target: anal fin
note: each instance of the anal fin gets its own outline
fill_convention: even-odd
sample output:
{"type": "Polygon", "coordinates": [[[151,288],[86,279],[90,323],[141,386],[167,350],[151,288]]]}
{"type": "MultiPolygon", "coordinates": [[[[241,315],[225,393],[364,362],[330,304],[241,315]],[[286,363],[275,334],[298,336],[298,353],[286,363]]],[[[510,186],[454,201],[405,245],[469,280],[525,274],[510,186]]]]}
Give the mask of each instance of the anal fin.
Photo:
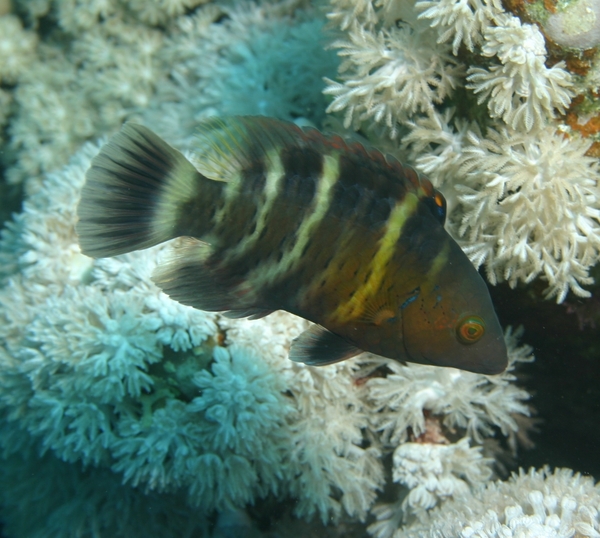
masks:
{"type": "Polygon", "coordinates": [[[345,360],[363,352],[363,351],[335,334],[320,326],[315,325],[293,340],[289,354],[289,358],[294,361],[303,363],[314,366],[321,366],[345,360]]]}

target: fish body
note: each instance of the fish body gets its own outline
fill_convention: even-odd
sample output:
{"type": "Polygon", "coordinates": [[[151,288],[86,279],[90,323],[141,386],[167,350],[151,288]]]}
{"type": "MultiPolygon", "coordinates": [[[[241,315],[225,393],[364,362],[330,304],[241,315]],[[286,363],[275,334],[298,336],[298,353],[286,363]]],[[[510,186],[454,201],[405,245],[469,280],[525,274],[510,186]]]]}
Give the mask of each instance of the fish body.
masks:
{"type": "Polygon", "coordinates": [[[156,270],[152,280],[168,295],[183,304],[236,317],[258,318],[280,308],[317,323],[292,343],[290,358],[317,366],[339,361],[365,351],[402,361],[448,366],[489,374],[502,372],[507,364],[506,344],[484,282],[455,241],[444,230],[445,200],[424,176],[375,150],[367,150],[360,144],[347,144],[339,137],[326,137],[315,130],[303,131],[295,125],[263,117],[239,117],[224,119],[214,118],[200,124],[196,152],[190,161],[146,127],[128,123],[101,150],[91,163],[79,205],[77,231],[83,253],[95,257],[113,256],[180,237],[170,260],[156,270]]]}

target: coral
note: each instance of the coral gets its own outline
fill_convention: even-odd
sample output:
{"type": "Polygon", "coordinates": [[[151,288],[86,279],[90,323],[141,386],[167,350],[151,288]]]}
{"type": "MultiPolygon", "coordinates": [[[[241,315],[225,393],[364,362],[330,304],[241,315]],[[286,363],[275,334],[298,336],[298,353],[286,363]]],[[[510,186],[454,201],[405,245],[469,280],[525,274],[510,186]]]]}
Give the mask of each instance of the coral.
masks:
{"type": "Polygon", "coordinates": [[[600,198],[596,188],[600,175],[593,153],[597,119],[597,69],[590,69],[584,78],[568,71],[573,59],[548,56],[544,36],[538,27],[506,12],[500,2],[489,0],[420,0],[402,3],[388,2],[360,2],[354,11],[350,2],[332,1],[329,16],[343,30],[343,36],[332,43],[343,60],[338,81],[330,81],[325,93],[334,96],[328,112],[344,114],[346,127],[360,128],[370,142],[409,162],[441,188],[449,200],[449,228],[476,266],[484,264],[491,283],[507,280],[511,286],[541,277],[549,283],[545,295],[562,302],[569,291],[579,296],[590,296],[584,286],[592,282],[588,271],[599,259],[600,198]],[[423,86],[410,74],[416,65],[421,73],[434,76],[423,86]]]}
{"type": "Polygon", "coordinates": [[[577,295],[586,297],[590,294],[579,285],[593,282],[588,275],[588,267],[597,260],[600,249],[600,208],[595,198],[598,167],[596,160],[585,155],[591,143],[578,139],[569,139],[551,127],[537,132],[537,141],[512,130],[489,131],[486,139],[470,134],[470,147],[465,149],[461,171],[465,174],[465,184],[457,187],[464,210],[460,231],[466,234],[470,242],[465,248],[477,265],[485,262],[489,280],[494,283],[502,277],[514,286],[518,280],[529,282],[541,273],[548,282],[547,296],[555,296],[560,303],[570,289],[577,295]],[[489,241],[488,237],[495,237],[495,245],[489,241]]]}
{"type": "Polygon", "coordinates": [[[345,110],[344,125],[357,127],[366,120],[372,119],[376,122],[383,122],[390,130],[393,138],[397,133],[397,124],[416,112],[426,112],[431,110],[434,103],[440,103],[453,92],[463,72],[447,47],[434,41],[432,32],[421,21],[414,21],[414,25],[405,24],[400,27],[373,33],[359,27],[354,27],[348,31],[348,41],[335,41],[333,46],[342,50],[338,53],[345,59],[339,68],[343,78],[341,84],[326,78],[329,85],[324,93],[335,97],[326,111],[331,112],[345,110]]]}
{"type": "Polygon", "coordinates": [[[420,443],[405,443],[399,446],[394,453],[394,461],[393,480],[408,488],[409,492],[403,500],[396,503],[377,505],[372,511],[378,520],[368,527],[369,534],[377,538],[388,538],[398,531],[402,520],[409,514],[415,514],[423,518],[428,510],[447,499],[459,498],[469,494],[471,489],[485,485],[491,476],[490,459],[482,457],[481,447],[470,447],[468,439],[463,437],[459,442],[450,444],[420,443]]]}
{"type": "Polygon", "coordinates": [[[482,44],[484,31],[495,25],[497,17],[503,12],[502,5],[498,0],[441,0],[437,1],[419,0],[416,4],[418,10],[422,11],[419,18],[431,20],[431,28],[437,28],[440,33],[437,42],[444,43],[452,39],[452,54],[457,55],[461,42],[472,52],[476,45],[482,44]]]}
{"type": "Polygon", "coordinates": [[[322,77],[335,71],[338,64],[336,55],[324,49],[325,42],[322,36],[323,21],[317,20],[296,21],[293,25],[281,24],[265,29],[254,26],[246,43],[232,49],[209,78],[215,81],[207,89],[207,97],[213,96],[216,102],[221,101],[220,111],[228,115],[259,114],[289,120],[303,118],[318,126],[323,121],[325,101],[321,93],[324,86],[322,77]],[[309,64],[290,62],[289,57],[305,56],[312,59],[309,64]]]}
{"type": "Polygon", "coordinates": [[[148,2],[144,0],[130,0],[128,6],[141,21],[153,25],[163,24],[173,18],[184,14],[186,10],[192,10],[201,4],[207,2],[207,0],[157,0],[153,2],[148,2]]]}
{"type": "Polygon", "coordinates": [[[547,295],[561,302],[569,290],[586,298],[590,293],[581,286],[590,283],[589,268],[597,261],[600,234],[599,221],[599,203],[596,197],[596,184],[600,176],[597,160],[586,155],[592,142],[564,134],[551,125],[537,131],[535,136],[505,127],[497,131],[490,128],[484,136],[476,124],[454,117],[451,109],[442,114],[435,114],[411,124],[412,131],[405,141],[417,166],[428,173],[435,184],[451,186],[453,177],[461,177],[461,182],[454,185],[452,201],[457,210],[449,219],[455,235],[465,237],[462,246],[477,267],[485,263],[487,277],[493,284],[505,279],[514,287],[519,281],[530,282],[541,274],[548,282],[547,295]]]}
{"type": "MultiPolygon", "coordinates": [[[[108,470],[64,463],[50,453],[39,457],[36,447],[29,447],[0,460],[0,480],[3,486],[0,492],[0,515],[3,525],[3,536],[28,537],[32,538],[95,537],[106,536],[136,538],[159,536],[166,538],[206,538],[210,536],[208,518],[185,504],[185,496],[180,493],[168,493],[146,492],[121,483],[120,477],[108,470]],[[116,503],[119,507],[118,511],[114,509],[116,503]]],[[[8,434],[5,427],[1,434],[8,434]]]]}
{"type": "Polygon", "coordinates": [[[553,118],[555,109],[564,114],[573,94],[571,77],[564,69],[565,63],[559,63],[548,69],[544,63],[546,52],[543,36],[535,25],[521,24],[517,17],[506,17],[503,26],[487,29],[482,54],[489,57],[496,56],[502,64],[491,66],[488,70],[470,66],[468,73],[468,87],[478,94],[479,103],[486,102],[491,118],[501,117],[507,125],[516,130],[530,131],[535,126],[543,126],[549,118],[553,118]]]}
{"type": "Polygon", "coordinates": [[[61,35],[59,39],[49,37],[39,43],[35,61],[20,73],[19,84],[11,91],[14,95],[14,115],[7,127],[10,136],[8,147],[10,151],[5,158],[6,180],[12,183],[21,183],[27,178],[27,187],[31,191],[38,187],[42,175],[65,164],[67,160],[84,141],[116,128],[138,108],[146,106],[156,89],[155,84],[159,78],[160,68],[156,53],[164,38],[162,33],[135,22],[127,22],[116,16],[87,29],[75,39],[61,35]]]}
{"type": "Polygon", "coordinates": [[[380,432],[385,443],[395,446],[412,436],[418,437],[426,432],[426,417],[424,411],[440,417],[442,425],[451,430],[458,428],[465,431],[469,437],[479,442],[492,434],[492,427],[499,427],[506,436],[517,431],[517,425],[513,418],[514,414],[529,415],[528,407],[523,403],[529,396],[527,392],[514,386],[515,377],[512,371],[517,363],[531,361],[531,347],[517,347],[518,339],[522,332],[508,329],[505,338],[509,351],[509,365],[506,371],[498,376],[486,376],[451,368],[440,368],[399,363],[392,361],[385,362],[391,372],[384,378],[375,378],[367,381],[368,396],[378,413],[372,417],[375,427],[380,432]]]}
{"type": "Polygon", "coordinates": [[[534,536],[555,537],[569,536],[594,537],[600,535],[600,519],[597,506],[600,502],[600,486],[594,484],[594,480],[567,469],[552,470],[545,468],[541,470],[530,469],[527,473],[522,470],[505,482],[494,482],[458,501],[452,501],[433,511],[424,521],[398,536],[426,538],[474,537],[483,538],[534,536]]]}
{"type": "Polygon", "coordinates": [[[12,434],[3,436],[2,449],[34,442],[63,461],[88,465],[102,472],[113,472],[126,483],[148,492],[183,495],[188,506],[201,507],[200,513],[244,505],[272,493],[295,495],[297,515],[340,518],[342,511],[363,520],[383,480],[379,449],[363,445],[368,414],[361,387],[354,384],[357,367],[355,361],[316,370],[287,360],[289,341],[308,325],[304,321],[282,312],[262,321],[229,320],[172,302],[153,285],[149,275],[168,245],[111,259],[93,261],[79,253],[74,229],[76,204],[86,168],[98,147],[90,144],[77,153],[70,165],[46,180],[3,235],[0,250],[5,261],[0,298],[1,337],[0,362],[0,421],[12,434]]]}
{"type": "Polygon", "coordinates": [[[394,464],[393,477],[394,481],[406,486],[410,491],[403,503],[406,511],[428,510],[440,502],[440,498],[461,496],[469,490],[469,485],[476,486],[485,483],[492,474],[488,461],[482,457],[480,447],[470,447],[468,439],[464,438],[458,442],[451,444],[419,443],[405,443],[399,446],[394,453],[394,464]]]}
{"type": "MultiPolygon", "coordinates": [[[[445,504],[487,482],[496,467],[489,444],[497,437],[514,449],[516,436],[526,437],[528,426],[527,392],[517,386],[513,369],[498,378],[399,363],[368,355],[317,369],[287,360],[290,340],[308,327],[308,322],[280,311],[258,321],[235,320],[181,306],[162,294],[151,281],[152,270],[169,251],[169,244],[109,259],[93,260],[81,255],[74,232],[75,210],[85,173],[99,143],[81,144],[111,132],[127,118],[146,123],[184,152],[192,150],[197,120],[212,114],[263,113],[318,126],[324,118],[323,76],[332,77],[338,63],[335,53],[322,50],[322,19],[299,2],[202,5],[194,0],[147,2],[119,0],[38,0],[16,4],[29,29],[16,33],[38,37],[14,84],[0,89],[0,114],[10,137],[3,164],[11,183],[25,182],[27,194],[23,209],[3,230],[0,247],[0,463],[8,532],[16,536],[138,536],[150,525],[163,536],[206,536],[206,521],[221,521],[219,532],[249,504],[291,498],[295,516],[327,522],[378,516],[374,532],[386,537],[419,522],[434,505],[445,504]],[[48,472],[40,490],[16,477],[37,464],[48,472]],[[398,501],[387,505],[374,505],[388,473],[398,501]],[[41,518],[21,522],[17,506],[29,511],[34,504],[41,518]],[[53,497],[49,484],[63,472],[64,488],[53,497]],[[70,520],[58,530],[61,514],[70,520]]],[[[466,88],[467,65],[453,53],[458,46],[480,51],[489,28],[497,24],[499,7],[495,2],[469,2],[456,19],[450,1],[437,13],[433,4],[336,1],[330,18],[349,33],[337,42],[345,56],[345,77],[332,93],[331,108],[346,109],[351,125],[381,121],[390,134],[409,132],[401,150],[429,169],[434,181],[451,187],[470,161],[464,159],[481,130],[452,103],[466,88]]],[[[529,348],[517,346],[515,332],[507,332],[512,365],[529,360],[529,348]]],[[[465,172],[473,189],[481,179],[475,169],[465,172]]],[[[463,191],[454,199],[455,207],[469,204],[463,191]]],[[[502,116],[487,124],[501,133],[502,116]]],[[[456,212],[450,219],[454,231],[462,224],[456,212]]],[[[471,228],[487,230],[476,218],[471,228]]]]}
{"type": "Polygon", "coordinates": [[[514,385],[515,377],[513,370],[517,364],[532,361],[530,346],[517,346],[522,330],[513,332],[509,327],[505,336],[509,353],[509,368],[501,376],[486,376],[449,368],[439,368],[412,364],[402,365],[386,359],[373,359],[384,362],[389,372],[385,377],[368,379],[365,386],[373,412],[371,418],[372,426],[380,437],[383,447],[393,448],[392,476],[400,486],[396,503],[377,504],[372,511],[378,520],[369,527],[369,532],[378,538],[387,538],[409,527],[416,518],[423,518],[427,510],[449,499],[459,498],[486,484],[492,475],[494,460],[484,456],[482,449],[486,440],[492,438],[498,429],[514,448],[517,434],[527,436],[529,408],[525,402],[530,398],[528,393],[514,385]]]}
{"type": "MultiPolygon", "coordinates": [[[[324,50],[321,35],[323,21],[312,11],[297,10],[294,2],[284,5],[199,5],[196,0],[152,2],[104,0],[92,2],[57,1],[43,6],[26,1],[22,7],[35,21],[45,16],[55,20],[64,32],[43,33],[32,60],[20,62],[19,84],[12,89],[14,112],[7,125],[9,152],[4,155],[7,181],[16,184],[25,182],[29,192],[37,189],[44,173],[61,167],[84,141],[116,130],[125,120],[142,117],[175,136],[181,147],[189,146],[192,140],[193,127],[199,118],[213,114],[265,114],[292,120],[298,117],[318,126],[324,114],[323,76],[335,71],[338,59],[333,52],[324,50]],[[188,15],[181,13],[190,8],[196,9],[188,15]],[[291,56],[303,61],[289,62],[291,56]]],[[[22,32],[7,34],[7,46],[18,48],[22,32]]]]}
{"type": "Polygon", "coordinates": [[[0,83],[7,84],[15,84],[23,72],[29,68],[35,58],[35,51],[37,43],[37,36],[32,32],[24,30],[20,21],[16,16],[10,14],[0,15],[0,83]]]}
{"type": "Polygon", "coordinates": [[[168,133],[179,147],[192,149],[195,140],[193,135],[198,119],[214,114],[261,114],[318,126],[324,117],[325,99],[321,92],[323,86],[322,77],[336,70],[337,58],[332,52],[323,50],[324,38],[322,31],[323,22],[311,12],[297,12],[294,18],[283,17],[267,6],[229,9],[227,22],[207,25],[205,10],[177,21],[178,25],[177,33],[167,43],[163,52],[166,58],[178,58],[169,78],[160,85],[157,99],[162,103],[159,110],[148,109],[144,114],[146,121],[168,133]]]}

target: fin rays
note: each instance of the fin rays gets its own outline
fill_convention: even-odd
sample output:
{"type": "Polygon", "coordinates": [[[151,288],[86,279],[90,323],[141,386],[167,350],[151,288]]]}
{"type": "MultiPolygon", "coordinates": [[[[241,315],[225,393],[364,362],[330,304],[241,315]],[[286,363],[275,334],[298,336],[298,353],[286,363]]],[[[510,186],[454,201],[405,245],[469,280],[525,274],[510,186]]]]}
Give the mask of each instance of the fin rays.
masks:
{"type": "MultiPolygon", "coordinates": [[[[176,189],[183,179],[187,184],[199,174],[182,154],[170,146],[151,131],[140,125],[128,123],[105,145],[93,160],[87,174],[78,209],[79,221],[76,228],[82,253],[95,257],[106,257],[149,247],[172,238],[172,231],[161,218],[166,212],[175,213],[173,206],[162,212],[160,205],[169,189],[176,189]]],[[[167,219],[176,217],[170,214],[167,219]]]]}

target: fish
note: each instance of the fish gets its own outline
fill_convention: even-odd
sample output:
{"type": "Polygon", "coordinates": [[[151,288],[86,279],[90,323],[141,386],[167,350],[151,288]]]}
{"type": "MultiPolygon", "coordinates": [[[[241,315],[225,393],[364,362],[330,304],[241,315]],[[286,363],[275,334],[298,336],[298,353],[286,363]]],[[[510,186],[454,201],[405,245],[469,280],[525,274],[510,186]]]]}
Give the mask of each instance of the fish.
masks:
{"type": "Polygon", "coordinates": [[[374,148],[272,118],[253,116],[208,118],[198,125],[193,153],[188,158],[145,126],[128,122],[100,150],[87,171],[77,211],[76,231],[82,253],[94,258],[111,257],[173,240],[171,256],[156,268],[151,280],[166,294],[181,304],[235,318],[257,319],[282,309],[314,323],[291,343],[289,354],[291,360],[315,366],[335,363],[366,352],[403,362],[452,367],[488,375],[504,372],[508,361],[505,341],[486,284],[466,255],[445,229],[446,200],[423,174],[374,148]]]}

